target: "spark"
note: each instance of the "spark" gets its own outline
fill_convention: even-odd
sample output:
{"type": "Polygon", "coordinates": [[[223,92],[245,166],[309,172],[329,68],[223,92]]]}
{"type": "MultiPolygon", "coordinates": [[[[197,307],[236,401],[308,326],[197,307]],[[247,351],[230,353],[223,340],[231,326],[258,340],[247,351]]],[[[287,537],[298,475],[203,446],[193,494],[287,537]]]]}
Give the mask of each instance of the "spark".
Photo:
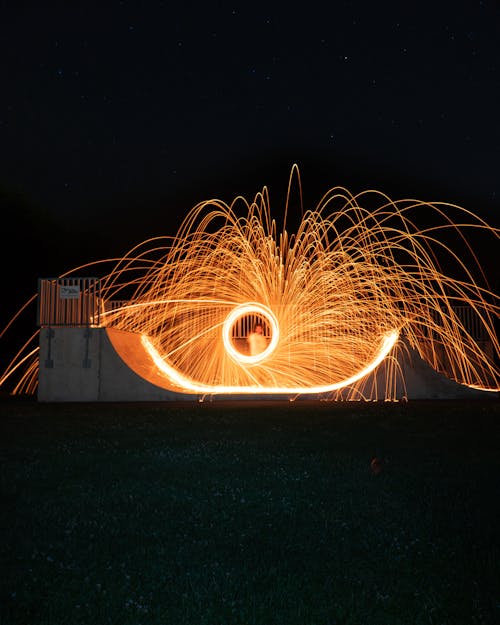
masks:
{"type": "Polygon", "coordinates": [[[259,385],[247,386],[203,385],[191,380],[169,365],[156,350],[149,339],[145,334],[141,338],[142,342],[158,368],[173,384],[177,384],[185,391],[204,394],[238,394],[242,393],[257,394],[292,394],[296,395],[308,393],[317,394],[330,393],[352,385],[361,380],[370,373],[386,358],[398,339],[398,332],[394,331],[384,336],[379,350],[374,360],[361,370],[349,378],[335,383],[318,386],[263,386],[259,385]]]}
{"type": "MultiPolygon", "coordinates": [[[[280,228],[272,217],[267,186],[249,202],[240,195],[230,205],[220,200],[203,201],[191,209],[175,237],[157,237],[140,243],[121,258],[83,266],[95,268],[109,262],[111,268],[102,279],[102,325],[137,334],[168,385],[189,393],[286,393],[290,394],[329,393],[351,388],[353,396],[370,396],[371,390],[363,387],[369,374],[385,361],[386,399],[394,398],[396,378],[401,375],[395,352],[412,347],[431,367],[459,383],[484,390],[499,390],[499,371],[495,361],[500,351],[494,327],[499,315],[498,296],[490,289],[465,232],[478,231],[499,239],[499,232],[468,210],[452,204],[408,199],[394,201],[380,191],[368,190],[355,196],[342,186],[328,190],[315,208],[302,212],[296,232],[289,235],[287,223],[292,185],[297,184],[301,203],[302,192],[298,167],[293,166],[280,228]],[[256,319],[265,326],[266,348],[256,354],[249,354],[245,335],[256,319]],[[462,305],[472,312],[478,332],[472,332],[457,311],[462,305]],[[429,210],[434,224],[422,229],[416,225],[418,216],[429,210]],[[106,311],[108,301],[124,300],[124,304],[106,311]],[[453,266],[453,275],[447,275],[442,267],[453,266]],[[490,353],[483,347],[486,340],[491,347],[490,353]]],[[[33,388],[33,366],[25,384],[33,388]]],[[[82,266],[64,275],[76,275],[82,266]]],[[[6,378],[16,365],[11,363],[6,378]]]]}

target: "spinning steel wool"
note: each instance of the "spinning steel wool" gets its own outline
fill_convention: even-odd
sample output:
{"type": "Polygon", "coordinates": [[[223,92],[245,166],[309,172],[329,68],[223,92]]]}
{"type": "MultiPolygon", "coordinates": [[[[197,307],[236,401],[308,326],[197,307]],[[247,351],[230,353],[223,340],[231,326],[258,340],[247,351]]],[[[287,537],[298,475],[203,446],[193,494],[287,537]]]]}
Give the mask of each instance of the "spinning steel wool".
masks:
{"type": "MultiPolygon", "coordinates": [[[[194,393],[332,393],[347,388],[360,395],[366,376],[385,359],[386,398],[391,398],[399,370],[394,350],[412,347],[435,369],[463,384],[486,390],[499,390],[499,370],[493,359],[500,353],[494,325],[499,315],[498,296],[490,291],[464,234],[469,229],[481,230],[498,240],[499,232],[465,209],[449,204],[406,200],[394,201],[374,190],[354,196],[339,186],[328,191],[315,209],[304,212],[295,234],[288,234],[286,227],[290,190],[295,172],[300,187],[299,171],[293,167],[281,229],[272,218],[266,187],[250,203],[240,196],[229,205],[216,199],[200,203],[190,211],[176,237],[146,240],[117,261],[101,282],[104,311],[100,324],[139,334],[159,369],[175,388],[194,393]],[[461,306],[467,306],[492,350],[489,355],[458,314],[461,306]],[[248,336],[259,325],[260,350],[249,351],[248,336]],[[426,212],[433,220],[427,228],[417,227],[416,219],[426,212]],[[110,309],[105,304],[117,298],[125,303],[110,309]],[[453,266],[452,275],[446,275],[441,267],[453,266]],[[453,239],[462,246],[458,250],[446,241],[453,239]]],[[[33,368],[17,389],[32,383],[33,368]]],[[[12,364],[0,382],[11,374],[12,364]]]]}

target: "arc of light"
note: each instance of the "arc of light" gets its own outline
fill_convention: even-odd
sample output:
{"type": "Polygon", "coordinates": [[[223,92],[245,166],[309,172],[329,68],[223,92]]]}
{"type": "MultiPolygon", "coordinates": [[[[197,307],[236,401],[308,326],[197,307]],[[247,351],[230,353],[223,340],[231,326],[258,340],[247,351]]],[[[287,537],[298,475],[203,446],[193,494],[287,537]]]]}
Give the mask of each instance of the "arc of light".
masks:
{"type": "Polygon", "coordinates": [[[251,302],[235,307],[227,317],[223,326],[222,336],[225,350],[235,361],[245,364],[255,364],[265,359],[277,346],[279,339],[279,326],[276,318],[269,308],[258,303],[251,302]],[[250,313],[256,313],[266,318],[271,327],[271,340],[267,348],[260,353],[249,356],[241,353],[235,349],[231,341],[231,332],[233,325],[238,318],[250,313]]]}
{"type": "Polygon", "coordinates": [[[141,335],[141,342],[159,370],[172,382],[186,391],[192,393],[211,394],[311,394],[326,393],[339,390],[357,382],[377,368],[390,352],[399,338],[398,330],[392,330],[383,335],[382,345],[376,357],[365,367],[361,371],[346,379],[332,384],[308,387],[276,387],[211,385],[201,384],[184,375],[163,360],[147,335],[141,335]]]}

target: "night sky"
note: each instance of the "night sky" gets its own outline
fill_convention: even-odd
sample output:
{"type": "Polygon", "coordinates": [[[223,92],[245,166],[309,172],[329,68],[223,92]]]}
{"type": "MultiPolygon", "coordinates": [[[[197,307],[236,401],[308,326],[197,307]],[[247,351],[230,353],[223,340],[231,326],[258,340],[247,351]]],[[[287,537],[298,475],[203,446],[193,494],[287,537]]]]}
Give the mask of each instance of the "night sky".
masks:
{"type": "Polygon", "coordinates": [[[36,276],[58,274],[80,262],[118,254],[150,235],[174,234],[183,216],[196,202],[214,197],[229,201],[239,193],[250,198],[265,185],[269,185],[273,212],[282,211],[290,167],[298,162],[304,184],[306,207],[313,207],[329,187],[342,184],[354,192],[376,187],[396,199],[406,197],[454,202],[479,213],[498,226],[500,194],[500,7],[495,1],[386,2],[354,1],[292,3],[136,2],[110,0],[102,2],[2,2],[0,25],[2,88],[0,103],[0,209],[10,246],[4,246],[1,259],[17,286],[25,276],[27,293],[36,290],[36,276]],[[28,268],[12,261],[12,249],[27,259],[28,268]]]}

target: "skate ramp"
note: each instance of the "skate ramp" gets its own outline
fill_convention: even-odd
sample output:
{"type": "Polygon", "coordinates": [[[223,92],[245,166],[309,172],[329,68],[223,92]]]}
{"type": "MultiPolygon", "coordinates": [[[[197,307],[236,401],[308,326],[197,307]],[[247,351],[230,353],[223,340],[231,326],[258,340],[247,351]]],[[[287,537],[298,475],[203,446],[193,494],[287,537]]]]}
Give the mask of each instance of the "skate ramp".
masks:
{"type": "MultiPolygon", "coordinates": [[[[282,400],[297,398],[296,394],[281,394],[277,395],[240,393],[204,395],[188,393],[182,388],[176,385],[159,370],[138,334],[110,328],[42,328],[40,335],[40,361],[38,397],[40,401],[173,401],[182,400],[197,401],[210,396],[217,399],[282,400]]],[[[397,383],[396,398],[401,399],[497,399],[499,394],[474,389],[458,384],[435,371],[423,361],[414,349],[399,350],[397,357],[406,384],[397,383]]],[[[363,380],[362,393],[354,394],[347,388],[335,394],[330,393],[319,395],[304,394],[299,397],[311,399],[337,399],[341,400],[371,398],[384,399],[386,395],[386,363],[383,363],[363,380]]]]}
{"type": "MultiPolygon", "coordinates": [[[[416,350],[410,348],[399,353],[398,357],[405,384],[398,380],[397,389],[397,398],[418,399],[450,399],[495,397],[499,394],[474,389],[459,384],[433,369],[420,357],[416,350]]],[[[165,390],[183,399],[199,399],[202,395],[187,393],[160,372],[141,340],[140,335],[109,328],[106,332],[110,345],[125,365],[145,383],[152,385],[151,392],[156,388],[165,390]]],[[[370,390],[371,395],[381,399],[385,396],[385,367],[383,363],[375,372],[367,376],[362,386],[366,391],[370,390]]],[[[270,399],[274,397],[281,399],[297,397],[293,394],[263,395],[258,399],[270,399]]],[[[230,398],[239,397],[257,398],[253,393],[231,394],[230,398]]],[[[347,399],[350,395],[347,390],[339,393],[339,399],[347,399]]],[[[321,395],[305,395],[312,398],[321,399],[321,395]]],[[[111,388],[111,379],[105,386],[111,388]]],[[[332,395],[328,393],[323,396],[325,398],[332,395]]],[[[219,399],[226,396],[216,395],[219,399]]]]}

